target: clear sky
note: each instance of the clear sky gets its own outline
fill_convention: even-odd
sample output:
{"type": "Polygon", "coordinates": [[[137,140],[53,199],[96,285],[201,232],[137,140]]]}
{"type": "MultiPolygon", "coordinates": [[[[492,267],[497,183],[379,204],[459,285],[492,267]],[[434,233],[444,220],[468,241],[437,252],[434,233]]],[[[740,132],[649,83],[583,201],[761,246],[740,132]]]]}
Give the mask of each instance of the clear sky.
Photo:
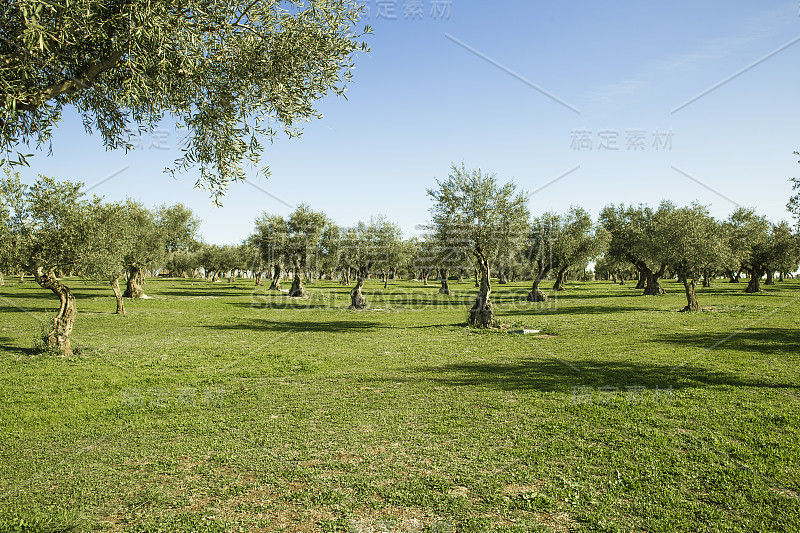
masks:
{"type": "Polygon", "coordinates": [[[162,172],[177,156],[178,135],[167,122],[162,130],[143,136],[134,152],[105,152],[99,136],[86,135],[77,117],[69,112],[53,137],[52,155],[38,152],[22,175],[30,183],[38,173],[86,183],[90,192],[115,201],[129,196],[149,206],[183,201],[203,219],[200,231],[208,243],[238,243],[252,231],[254,219],[264,211],[287,215],[295,204],[306,203],[346,226],[380,213],[399,223],[408,237],[429,218],[430,201],[425,191],[446,176],[452,161],[496,173],[501,181],[512,180],[530,194],[529,207],[534,215],[550,210],[564,211],[574,204],[587,208],[595,216],[608,203],[657,203],[666,198],[682,205],[695,200],[710,206],[713,215],[724,219],[737,204],[752,207],[776,221],[790,218],[784,207],[791,193],[789,178],[800,175],[795,150],[800,150],[800,68],[800,4],[795,1],[557,2],[451,0],[369,0],[366,20],[375,30],[367,39],[373,51],[358,56],[347,99],[332,97],[319,104],[324,119],[307,124],[300,139],[277,138],[262,154],[271,177],[232,185],[220,208],[214,206],[207,192],[193,188],[197,176],[190,173],[174,179],[162,172]]]}

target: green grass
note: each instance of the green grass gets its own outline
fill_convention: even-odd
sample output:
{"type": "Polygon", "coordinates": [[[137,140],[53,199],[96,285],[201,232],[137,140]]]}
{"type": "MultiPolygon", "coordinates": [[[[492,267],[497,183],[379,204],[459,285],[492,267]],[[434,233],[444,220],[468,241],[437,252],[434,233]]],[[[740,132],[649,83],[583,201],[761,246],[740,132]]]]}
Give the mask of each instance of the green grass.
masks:
{"type": "Polygon", "coordinates": [[[800,531],[800,282],[785,281],[757,295],[743,295],[744,284],[722,283],[698,291],[703,313],[679,313],[686,301],[677,283],[666,281],[667,296],[642,297],[632,284],[574,283],[546,305],[523,302],[529,284],[493,285],[498,317],[513,329],[541,329],[545,337],[464,328],[473,284],[452,282],[455,296],[439,296],[436,286],[398,280],[385,293],[377,281],[366,282],[369,311],[348,311],[348,287],[324,281],[308,285],[310,298],[296,301],[243,281],[214,284],[199,280],[147,280],[148,300],[126,301],[127,317],[115,316],[110,287],[71,279],[80,312],[73,336],[78,352],[70,359],[35,354],[32,340],[57,302],[36,284],[7,279],[0,296],[0,531],[319,531],[386,532],[434,531],[800,531]]]}

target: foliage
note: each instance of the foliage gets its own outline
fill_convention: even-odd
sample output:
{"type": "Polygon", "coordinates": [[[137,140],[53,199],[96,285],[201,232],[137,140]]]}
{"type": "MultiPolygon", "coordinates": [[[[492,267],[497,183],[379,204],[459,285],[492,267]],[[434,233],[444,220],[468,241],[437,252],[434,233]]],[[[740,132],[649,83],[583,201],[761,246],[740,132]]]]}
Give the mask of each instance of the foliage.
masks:
{"type": "Polygon", "coordinates": [[[486,174],[480,169],[468,170],[463,163],[460,167],[453,164],[446,180],[435,180],[439,188],[426,190],[435,203],[430,210],[432,217],[432,229],[440,249],[452,249],[448,252],[452,257],[461,258],[479,248],[487,258],[494,258],[506,253],[525,237],[529,213],[524,195],[516,190],[516,185],[512,182],[500,185],[495,174],[486,174]]]}
{"type": "Polygon", "coordinates": [[[148,2],[77,0],[65,3],[18,0],[5,7],[0,21],[0,107],[0,149],[6,152],[6,162],[24,164],[26,156],[17,152],[17,161],[10,160],[10,152],[18,145],[49,143],[53,127],[59,123],[65,106],[75,107],[88,131],[99,131],[106,148],[130,147],[130,130],[153,129],[167,116],[188,132],[181,158],[175,162],[172,172],[199,165],[199,185],[207,186],[218,200],[231,180],[243,179],[242,161],[258,162],[265,139],[272,139],[278,126],[291,136],[298,134],[297,124],[321,115],[312,105],[328,93],[343,95],[352,73],[356,51],[368,48],[357,40],[371,31],[367,26],[361,34],[354,29],[362,9],[352,0],[251,2],[193,0],[148,2]]]}

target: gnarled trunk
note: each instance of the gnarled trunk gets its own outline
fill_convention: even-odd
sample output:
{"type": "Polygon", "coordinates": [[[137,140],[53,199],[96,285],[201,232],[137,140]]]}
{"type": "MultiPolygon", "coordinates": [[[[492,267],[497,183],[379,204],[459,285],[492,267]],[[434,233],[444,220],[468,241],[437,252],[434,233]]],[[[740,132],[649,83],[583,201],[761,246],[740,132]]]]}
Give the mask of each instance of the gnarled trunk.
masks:
{"type": "Polygon", "coordinates": [[[748,284],[745,290],[745,293],[754,293],[761,292],[762,290],[760,282],[761,277],[764,275],[764,270],[751,270],[749,272],[750,276],[748,284]]]}
{"type": "Polygon", "coordinates": [[[498,276],[498,283],[501,284],[507,284],[508,282],[506,271],[503,269],[499,269],[498,276]]]}
{"type": "Polygon", "coordinates": [[[558,273],[553,288],[554,291],[559,291],[564,289],[564,284],[566,276],[566,268],[562,268],[558,273]]]}
{"type": "Polygon", "coordinates": [[[478,261],[481,274],[480,287],[475,303],[469,312],[469,323],[472,327],[481,328],[490,328],[495,326],[494,312],[490,297],[491,289],[489,264],[480,247],[476,247],[474,253],[478,261]]]}
{"type": "Polygon", "coordinates": [[[119,284],[119,276],[111,276],[110,281],[111,286],[116,300],[116,310],[115,314],[126,314],[124,309],[123,296],[119,284]]]}
{"type": "Polygon", "coordinates": [[[546,302],[548,298],[544,292],[539,287],[540,283],[547,275],[551,269],[550,263],[542,263],[539,266],[539,272],[534,281],[531,292],[526,297],[527,301],[534,302],[546,302]]]}
{"type": "Polygon", "coordinates": [[[474,270],[475,286],[476,288],[480,287],[479,277],[479,273],[480,273],[478,268],[475,268],[474,270]]]}
{"type": "Polygon", "coordinates": [[[280,284],[283,271],[283,265],[279,264],[275,264],[273,270],[273,276],[272,281],[270,285],[269,290],[275,290],[280,291],[281,289],[280,284]]]}
{"type": "Polygon", "coordinates": [[[660,283],[660,279],[663,275],[666,269],[666,265],[662,265],[661,270],[653,272],[648,269],[644,273],[646,282],[643,295],[662,295],[666,293],[660,283]]]}
{"type": "Polygon", "coordinates": [[[694,279],[689,280],[684,276],[683,282],[687,299],[687,305],[682,311],[699,311],[699,306],[697,300],[695,288],[696,288],[696,280],[694,279]]]}
{"type": "Polygon", "coordinates": [[[259,271],[254,274],[255,279],[255,285],[258,286],[263,286],[263,280],[262,282],[263,275],[263,271],[259,271]]]}
{"type": "Polygon", "coordinates": [[[304,297],[307,295],[304,287],[302,281],[301,267],[298,259],[294,259],[294,266],[293,279],[291,287],[289,291],[289,297],[304,297]]]}
{"type": "Polygon", "coordinates": [[[71,334],[77,314],[74,296],[68,287],[61,283],[55,275],[53,269],[46,271],[39,266],[34,272],[35,281],[43,288],[49,289],[59,297],[60,303],[60,308],[54,320],[53,328],[46,338],[48,344],[57,350],[59,354],[66,356],[72,355],[71,340],[71,334]]]}
{"type": "Polygon", "coordinates": [[[774,277],[774,272],[771,268],[766,271],[766,279],[764,283],[766,285],[773,285],[775,284],[774,277]]]}
{"type": "Polygon", "coordinates": [[[706,288],[710,288],[712,285],[712,281],[713,275],[711,271],[707,270],[703,271],[703,276],[702,287],[706,288]]]}
{"type": "Polygon", "coordinates": [[[448,281],[448,269],[444,268],[440,268],[439,275],[441,283],[441,287],[439,290],[439,294],[449,295],[450,293],[448,281]]]}
{"type": "Polygon", "coordinates": [[[144,276],[143,269],[137,266],[131,266],[128,270],[128,279],[124,296],[130,298],[142,298],[145,294],[143,289],[144,283],[144,276]]]}
{"type": "Polygon", "coordinates": [[[422,274],[423,285],[426,286],[428,285],[428,279],[430,271],[429,269],[423,269],[422,274]]]}
{"type": "Polygon", "coordinates": [[[366,299],[363,295],[361,290],[363,286],[364,282],[364,278],[360,275],[357,279],[356,286],[350,291],[351,303],[350,309],[363,309],[367,307],[367,303],[366,299]]]}

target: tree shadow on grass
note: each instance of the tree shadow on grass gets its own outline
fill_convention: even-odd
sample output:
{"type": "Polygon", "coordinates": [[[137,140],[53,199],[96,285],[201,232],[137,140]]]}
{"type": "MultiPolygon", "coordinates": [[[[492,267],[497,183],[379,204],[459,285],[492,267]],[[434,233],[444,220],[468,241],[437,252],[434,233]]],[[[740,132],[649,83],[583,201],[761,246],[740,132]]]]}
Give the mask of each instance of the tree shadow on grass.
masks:
{"type": "Polygon", "coordinates": [[[32,347],[21,347],[14,344],[17,340],[4,336],[0,336],[0,353],[9,354],[15,354],[29,356],[38,354],[32,347]]]}
{"type": "Polygon", "coordinates": [[[437,366],[416,368],[413,372],[419,376],[412,381],[427,380],[450,387],[468,386],[475,387],[486,387],[512,391],[537,390],[547,392],[559,391],[566,392],[587,388],[596,391],[628,392],[632,390],[644,391],[671,390],[709,386],[725,386],[779,388],[800,388],[797,383],[779,383],[741,377],[731,373],[695,366],[684,365],[679,367],[626,361],[596,361],[591,359],[563,361],[557,359],[545,360],[537,359],[511,363],[468,362],[437,366]]]}
{"type": "Polygon", "coordinates": [[[498,307],[497,312],[499,316],[509,316],[518,315],[525,316],[545,314],[609,314],[629,312],[655,312],[672,311],[671,309],[653,308],[639,306],[619,305],[610,304],[608,305],[561,305],[555,300],[542,303],[538,303],[526,302],[510,309],[498,307]]]}
{"type": "Polygon", "coordinates": [[[753,327],[741,331],[721,332],[684,332],[680,335],[663,335],[655,340],[670,344],[678,345],[708,350],[717,348],[722,349],[765,354],[774,354],[779,351],[791,354],[800,354],[800,330],[788,328],[753,327]]]}
{"type": "Polygon", "coordinates": [[[351,331],[356,332],[368,329],[376,329],[382,327],[379,323],[370,321],[354,320],[339,320],[325,321],[321,320],[311,321],[301,321],[293,320],[289,321],[255,320],[248,323],[239,323],[227,325],[205,325],[200,327],[211,329],[224,330],[240,330],[263,331],[286,332],[332,332],[334,333],[351,331]]]}
{"type": "Polygon", "coordinates": [[[347,305],[344,300],[327,304],[320,304],[312,303],[307,299],[293,299],[288,297],[284,300],[259,302],[229,302],[228,305],[236,307],[247,308],[256,310],[263,309],[289,309],[293,310],[310,309],[337,309],[347,305]]]}

